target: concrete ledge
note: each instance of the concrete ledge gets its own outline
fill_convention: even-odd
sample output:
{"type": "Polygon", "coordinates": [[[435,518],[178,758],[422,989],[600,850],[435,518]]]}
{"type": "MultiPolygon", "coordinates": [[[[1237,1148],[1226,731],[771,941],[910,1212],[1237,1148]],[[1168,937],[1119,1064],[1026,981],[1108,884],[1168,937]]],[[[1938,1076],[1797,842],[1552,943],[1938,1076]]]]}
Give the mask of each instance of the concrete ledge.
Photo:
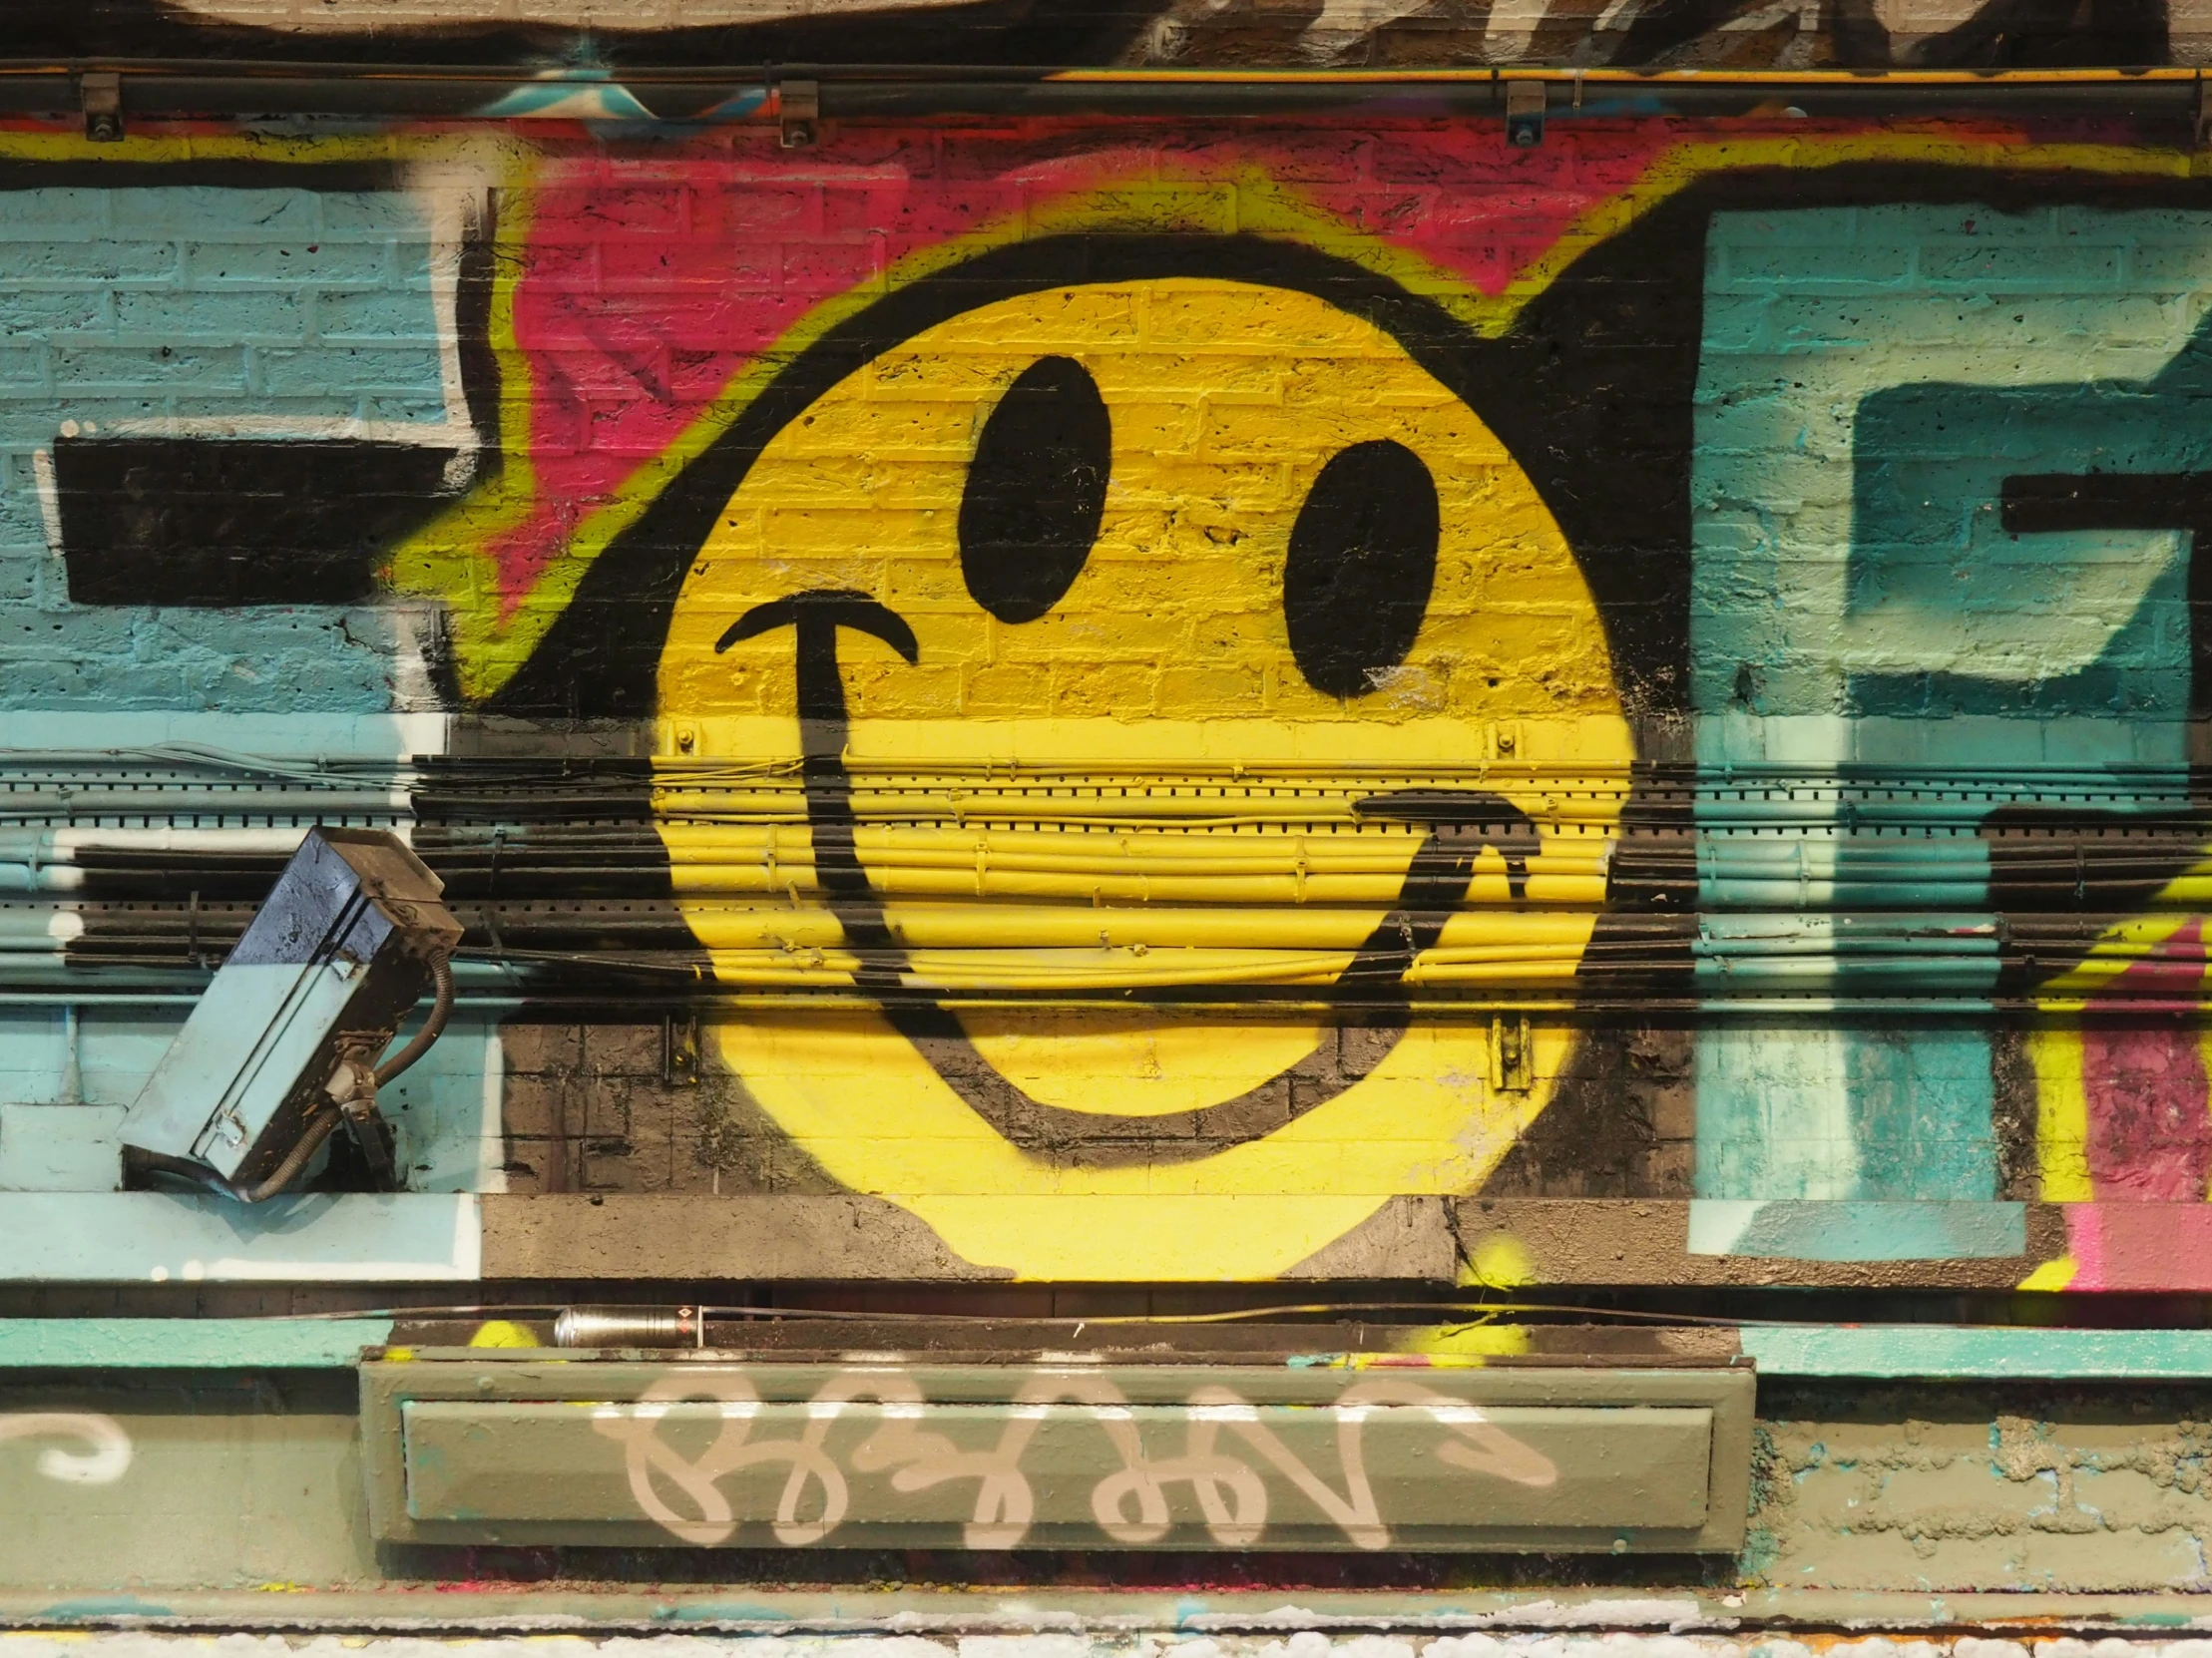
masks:
{"type": "Polygon", "coordinates": [[[0,1369],[272,1369],[351,1368],[365,1349],[387,1343],[392,1321],[375,1318],[319,1319],[127,1319],[20,1318],[0,1320],[0,1369]]]}
{"type": "MultiPolygon", "coordinates": [[[[1919,1640],[2004,1635],[2043,1641],[2064,1635],[2137,1636],[2141,1658],[2156,1658],[2155,1638],[2177,1639],[2212,1627],[2212,1607],[2193,1595],[1861,1592],[1626,1588],[1479,1591],[1257,1589],[1149,1591],[1036,1588],[1019,1590],[794,1588],[594,1590],[475,1581],[465,1585],[428,1582],[359,1591],[205,1592],[71,1599],[21,1592],[0,1593],[0,1630],[222,1630],[448,1634],[949,1636],[1039,1633],[1282,1638],[1300,1632],[1513,1633],[1617,1632],[1705,1636],[1697,1645],[1716,1658],[1733,1658],[1760,1638],[1792,1632],[1906,1633],[1919,1640]]],[[[1974,1658],[2008,1658],[1984,1646],[1974,1658]]],[[[2089,1658],[2060,1648],[2048,1658],[2089,1658]]],[[[1686,1648],[1673,1647],[1667,1658],[1691,1658],[1686,1648]]],[[[1075,1658],[1058,1645],[1053,1658],[1075,1658]]]]}

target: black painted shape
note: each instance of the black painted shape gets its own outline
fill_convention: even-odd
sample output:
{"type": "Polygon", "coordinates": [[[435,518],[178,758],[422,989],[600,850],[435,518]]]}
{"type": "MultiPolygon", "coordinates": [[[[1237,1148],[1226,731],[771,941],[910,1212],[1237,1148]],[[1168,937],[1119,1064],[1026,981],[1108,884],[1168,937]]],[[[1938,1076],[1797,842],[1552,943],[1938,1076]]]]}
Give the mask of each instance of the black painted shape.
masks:
{"type": "Polygon", "coordinates": [[[1542,849],[1539,828],[1523,809],[1491,791],[1411,789],[1355,800],[1354,813],[1365,818],[1431,822],[1436,827],[1407,874],[1399,901],[1401,909],[1454,906],[1463,901],[1469,877],[1450,876],[1444,889],[1431,890],[1437,877],[1422,868],[1422,858],[1431,854],[1468,858],[1471,876],[1473,855],[1486,846],[1498,848],[1506,864],[1510,897],[1517,902],[1527,898],[1528,860],[1542,849]]]}
{"type": "Polygon", "coordinates": [[[2009,534],[2122,530],[2183,531],[2190,535],[2187,601],[2191,629],[2190,714],[2198,717],[2212,711],[2212,473],[2104,473],[2017,475],[2003,479],[1999,498],[2000,526],[2009,534]]]}
{"type": "Polygon", "coordinates": [[[849,774],[842,760],[849,718],[836,652],[839,628],[865,632],[890,644],[909,664],[918,660],[918,642],[909,624],[893,611],[855,590],[810,590],[747,610],[717,640],[716,651],[787,625],[795,629],[797,701],[801,738],[802,776],[816,875],[860,964],[855,984],[878,993],[900,990],[905,956],[892,937],[857,851],[849,774]]]}
{"type": "Polygon", "coordinates": [[[391,547],[443,509],[453,494],[446,481],[453,448],[346,440],[116,439],[60,437],[52,449],[56,502],[70,599],[77,604],[224,608],[258,605],[345,605],[373,598],[377,565],[391,547]]]}
{"type": "Polygon", "coordinates": [[[811,590],[749,609],[720,635],[716,652],[787,625],[794,627],[804,795],[817,880],[855,958],[854,986],[878,998],[886,1022],[908,1039],[950,1088],[1013,1143],[1088,1167],[1193,1159],[1264,1135],[1364,1078],[1394,1045],[1408,1023],[1402,981],[1419,951],[1435,945],[1450,910],[1463,903],[1481,845],[1505,842],[1515,897],[1526,896],[1526,856],[1536,845],[1535,827],[1518,806],[1478,790],[1373,797],[1358,804],[1370,816],[1407,816],[1443,801],[1456,821],[1428,835],[1402,879],[1398,903],[1370,934],[1329,994],[1376,1009],[1364,1057],[1322,1074],[1309,1055],[1237,1096],[1182,1115],[1181,1131],[1160,1117],[1086,1112],[1040,1103],[984,1060],[951,1008],[915,998],[906,983],[910,961],[857,854],[850,779],[843,760],[849,721],[837,659],[837,630],[848,627],[885,640],[913,663],[919,648],[910,626],[894,612],[854,590],[811,590]]]}
{"type": "Polygon", "coordinates": [[[1915,44],[1910,59],[1918,67],[2021,70],[2046,68],[2147,67],[2171,63],[2167,5],[2161,0],[1987,0],[1956,27],[1915,44]]]}
{"type": "Polygon", "coordinates": [[[1071,357],[1055,355],[1036,360],[1012,382],[983,425],[967,477],[958,522],[960,554],[966,588],[981,608],[1003,622],[1020,623],[1041,619],[1065,596],[1084,568],[1102,523],[1111,458],[1111,418],[1089,371],[1071,357]]]}
{"type": "Polygon", "coordinates": [[[1434,480],[1418,454],[1393,440],[1371,440],[1344,448],[1324,465],[1294,523],[1284,575],[1283,607],[1293,655],[1306,681],[1324,694],[1347,699],[1374,690],[1381,675],[1403,662],[1415,643],[1433,591],[1440,534],[1440,511],[1434,480]]]}

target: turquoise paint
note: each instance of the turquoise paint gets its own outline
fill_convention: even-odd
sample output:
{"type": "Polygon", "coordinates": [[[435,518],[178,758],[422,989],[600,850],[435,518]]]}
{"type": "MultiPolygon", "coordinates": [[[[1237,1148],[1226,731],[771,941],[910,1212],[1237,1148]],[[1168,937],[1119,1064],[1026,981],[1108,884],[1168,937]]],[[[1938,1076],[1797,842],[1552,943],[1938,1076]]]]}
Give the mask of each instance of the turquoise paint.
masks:
{"type": "MultiPolygon", "coordinates": [[[[70,1069],[69,1010],[60,1007],[0,1008],[0,1191],[114,1191],[121,1175],[114,1128],[163,1058],[194,1003],[187,996],[173,1009],[83,1009],[76,1018],[76,1070],[70,1069]]],[[[464,1009],[429,1052],[386,1090],[382,1103],[415,1192],[477,1191],[502,1158],[497,1098],[501,1061],[496,1015],[464,1009]]],[[[397,1041],[413,1032],[423,1015],[404,1024],[397,1041]]]]}
{"type": "Polygon", "coordinates": [[[1688,1242],[1689,1253],[1814,1261],[1878,1261],[2018,1258],[2027,1251],[2025,1205],[2014,1202],[1937,1200],[1811,1202],[1695,1200],[1690,1203],[1688,1242]]]}
{"type": "Polygon", "coordinates": [[[235,1369],[351,1368],[364,1348],[385,1345],[393,1328],[389,1319],[355,1318],[334,1320],[173,1319],[0,1319],[0,1368],[142,1369],[147,1368],[235,1369]]]}
{"type": "Polygon", "coordinates": [[[52,1603],[40,1609],[39,1618],[59,1623],[96,1622],[121,1618],[170,1618],[178,1615],[169,1605],[128,1596],[79,1599],[52,1603]]]}
{"type": "Polygon", "coordinates": [[[219,610],[72,607],[48,544],[34,457],[66,429],[110,434],[170,421],[187,431],[240,417],[310,435],[348,419],[442,427],[449,421],[432,280],[429,201],[401,191],[342,192],[157,187],[118,189],[60,187],[7,192],[0,227],[0,288],[9,293],[7,346],[0,354],[0,705],[13,709],[223,709],[223,715],[377,714],[393,707],[394,617],[383,608],[273,607],[219,610]]]}
{"type": "Polygon", "coordinates": [[[2128,1380],[2200,1381],[2212,1377],[2212,1330],[2113,1330],[1933,1326],[1846,1326],[1838,1327],[1744,1327],[1741,1347],[1762,1375],[1920,1379],[2128,1380]]]}
{"type": "MultiPolygon", "coordinates": [[[[2000,520],[2007,477],[2204,469],[2212,439],[2194,414],[2211,371],[2191,303],[2212,245],[2212,213],[2071,209],[2005,214],[1972,203],[1718,213],[1710,224],[1692,482],[1691,673],[1704,787],[1699,908],[1716,913],[1697,976],[1708,1003],[1757,983],[1849,999],[1907,986],[1974,1004],[1996,984],[1981,821],[2010,790],[2029,800],[2047,792],[2059,767],[2121,809],[2162,805],[2181,775],[2189,668],[2184,536],[2167,529],[2012,534],[2000,520]],[[1728,791],[1731,766],[1775,766],[1838,779],[1852,768],[1989,767],[2005,778],[1994,795],[1793,800],[1770,825],[1764,795],[1728,791]],[[1869,950],[1852,933],[1906,907],[1951,912],[1949,936],[1869,950]],[[1985,926],[1980,950],[1959,922],[1985,926]]],[[[1989,1199],[1996,1195],[1991,1046],[1981,1020],[1932,1029],[1814,1006],[1797,1022],[1718,1024],[1699,1034],[1695,1195],[1726,1200],[1989,1199]]],[[[1818,1254],[1818,1236],[1746,1240],[1760,1253],[1818,1254]]],[[[1941,1227],[1893,1247],[1913,1256],[1942,1242],[1941,1227]]],[[[1847,1240],[1843,1258],[1892,1258],[1847,1240]]]]}
{"type": "Polygon", "coordinates": [[[753,1603],[733,1603],[714,1602],[698,1604],[686,1603],[664,1609],[656,1608],[656,1620],[692,1623],[729,1622],[780,1624],[790,1622],[790,1613],[776,1607],[753,1603]]]}
{"type": "Polygon", "coordinates": [[[0,1192],[0,1280],[67,1282],[225,1282],[292,1279],[379,1282],[447,1282],[478,1277],[482,1225],[475,1197],[462,1194],[288,1194],[251,1207],[213,1195],[112,1192],[0,1192]]]}

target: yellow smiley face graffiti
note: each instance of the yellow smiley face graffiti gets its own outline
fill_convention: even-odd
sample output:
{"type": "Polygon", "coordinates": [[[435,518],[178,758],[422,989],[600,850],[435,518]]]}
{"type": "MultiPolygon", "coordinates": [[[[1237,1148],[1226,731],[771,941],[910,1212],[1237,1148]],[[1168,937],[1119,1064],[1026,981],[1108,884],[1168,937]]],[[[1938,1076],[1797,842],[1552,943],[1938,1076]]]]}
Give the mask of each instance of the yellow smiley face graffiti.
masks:
{"type": "Polygon", "coordinates": [[[1596,608],[1564,540],[1526,474],[1478,416],[1383,328],[1306,290],[1179,276],[1053,287],[980,303],[868,357],[781,426],[749,463],[682,582],[661,662],[657,811],[680,911],[727,988],[844,993],[833,1012],[771,998],[713,1027],[719,1062],[834,1179],[905,1206],[973,1263],[1062,1279],[1261,1278],[1286,1272],[1398,1196],[1474,1189],[1546,1104],[1573,1041],[1561,1008],[1600,907],[1619,793],[1571,780],[1619,773],[1632,755],[1596,608]],[[1435,998],[1533,992],[1537,1016],[1434,1011],[1435,998]]]}

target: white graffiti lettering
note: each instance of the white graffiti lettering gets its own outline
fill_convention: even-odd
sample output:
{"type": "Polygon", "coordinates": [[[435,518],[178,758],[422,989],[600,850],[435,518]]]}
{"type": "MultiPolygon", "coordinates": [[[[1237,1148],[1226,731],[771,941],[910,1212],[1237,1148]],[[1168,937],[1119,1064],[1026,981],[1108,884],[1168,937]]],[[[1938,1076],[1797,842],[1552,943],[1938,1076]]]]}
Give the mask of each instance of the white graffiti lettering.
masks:
{"type": "Polygon", "coordinates": [[[129,1435],[117,1420],[104,1414],[84,1412],[0,1413],[0,1443],[16,1440],[55,1438],[78,1441],[91,1448],[87,1452],[50,1446],[40,1451],[35,1467],[43,1477],[66,1483],[111,1484],[121,1479],[132,1464],[134,1449],[129,1435]]]}
{"type": "Polygon", "coordinates": [[[820,1542],[842,1525],[852,1504],[845,1471],[826,1446],[831,1427],[855,1404],[873,1403],[874,1431],[846,1455],[853,1473],[887,1475],[893,1490],[909,1494],[951,1481],[976,1480],[976,1498],[963,1538],[970,1549],[1019,1547],[1035,1520],[1036,1494],[1022,1461],[1053,1411],[1070,1409],[1101,1432],[1119,1463],[1091,1489],[1091,1513],[1106,1536],[1124,1545],[1155,1542],[1171,1529],[1170,1487],[1188,1485],[1208,1533],[1222,1546],[1252,1546],[1266,1531],[1270,1495],[1262,1466],[1220,1448],[1225,1435],[1239,1440],[1361,1548],[1386,1549],[1393,1540],[1366,1469],[1363,1434],[1376,1411],[1394,1408],[1418,1410],[1447,1432],[1435,1454],[1455,1467],[1541,1489],[1556,1482],[1556,1464],[1488,1420],[1479,1408],[1405,1380],[1382,1379],[1356,1383],[1325,1408],[1334,1419],[1342,1492],[1313,1470],[1268,1425],[1259,1410],[1222,1385],[1199,1387],[1179,1414],[1185,1434],[1181,1454],[1161,1457],[1148,1451],[1131,1402],[1104,1376],[1060,1373],[1035,1376],[1015,1393],[993,1448],[967,1451],[922,1424],[930,1412],[919,1383],[899,1371],[840,1371],[807,1402],[798,1438],[763,1441],[752,1436],[764,1404],[745,1377],[728,1372],[663,1378],[636,1403],[594,1406],[594,1428],[623,1446],[630,1488],[642,1511],[674,1536],[702,1547],[727,1542],[740,1522],[718,1482],[754,1464],[789,1464],[770,1528],[786,1546],[820,1542]],[[719,1432],[701,1455],[687,1459],[661,1432],[672,1405],[718,1405],[719,1432]]]}

